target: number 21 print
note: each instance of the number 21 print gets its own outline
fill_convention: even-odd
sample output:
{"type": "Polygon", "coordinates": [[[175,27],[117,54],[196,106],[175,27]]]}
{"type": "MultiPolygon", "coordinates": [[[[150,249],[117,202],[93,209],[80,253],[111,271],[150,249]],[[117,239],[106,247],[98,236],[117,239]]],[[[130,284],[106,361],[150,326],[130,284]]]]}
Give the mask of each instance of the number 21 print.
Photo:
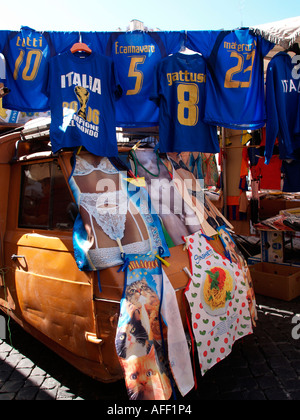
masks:
{"type": "Polygon", "coordinates": [[[231,52],[230,58],[236,58],[238,61],[236,65],[228,70],[225,77],[224,88],[247,88],[251,87],[253,66],[256,52],[255,48],[252,52],[248,53],[246,57],[246,61],[251,60],[251,64],[244,70],[245,63],[245,59],[244,55],[235,51],[231,52]],[[246,73],[250,73],[248,81],[241,81],[236,78],[238,80],[233,80],[234,76],[243,74],[246,73]]]}

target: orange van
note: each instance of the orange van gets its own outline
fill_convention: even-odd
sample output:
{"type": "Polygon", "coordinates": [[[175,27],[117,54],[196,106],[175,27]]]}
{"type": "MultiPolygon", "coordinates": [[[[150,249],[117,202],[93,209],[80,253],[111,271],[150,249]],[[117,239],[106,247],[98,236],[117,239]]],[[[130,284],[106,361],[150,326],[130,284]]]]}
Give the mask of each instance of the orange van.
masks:
{"type": "MultiPolygon", "coordinates": [[[[119,312],[119,305],[124,285],[124,272],[118,272],[119,267],[109,268],[101,271],[101,293],[99,289],[97,272],[80,272],[74,257],[72,231],[77,208],[69,186],[68,179],[71,173],[71,152],[65,151],[56,154],[52,154],[49,136],[49,125],[42,129],[28,129],[21,127],[0,137],[0,231],[1,243],[0,308],[27,331],[85,374],[104,382],[112,382],[124,377],[115,349],[115,335],[119,312]]],[[[171,249],[170,266],[164,268],[177,294],[177,300],[185,324],[187,306],[182,294],[189,278],[182,268],[189,267],[188,255],[181,245],[171,249]]],[[[215,245],[221,253],[223,248],[220,242],[215,241],[215,245]]]]}

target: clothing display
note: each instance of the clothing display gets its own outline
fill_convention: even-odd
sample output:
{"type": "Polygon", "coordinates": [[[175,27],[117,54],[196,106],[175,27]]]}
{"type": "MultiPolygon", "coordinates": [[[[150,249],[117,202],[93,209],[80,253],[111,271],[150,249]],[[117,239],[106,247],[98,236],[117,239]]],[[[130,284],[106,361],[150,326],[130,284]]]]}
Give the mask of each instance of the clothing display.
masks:
{"type": "Polygon", "coordinates": [[[123,179],[124,174],[114,167],[109,159],[95,156],[91,154],[82,155],[75,155],[73,170],[69,180],[70,186],[79,209],[79,213],[77,217],[73,231],[73,237],[74,251],[78,267],[83,270],[95,271],[122,264],[121,252],[125,252],[129,254],[136,253],[145,253],[159,248],[163,249],[163,256],[170,255],[163,233],[160,222],[156,214],[150,211],[151,205],[146,189],[129,186],[129,182],[123,179]]]}
{"type": "Polygon", "coordinates": [[[153,90],[150,97],[159,107],[159,149],[161,153],[170,152],[182,152],[187,151],[192,152],[219,153],[219,146],[216,127],[207,125],[203,121],[205,108],[205,102],[206,66],[204,58],[198,54],[190,55],[180,53],[176,53],[164,59],[158,65],[154,77],[153,90]]]}
{"type": "Polygon", "coordinates": [[[251,167],[251,172],[253,180],[260,180],[260,189],[268,189],[281,190],[281,174],[282,160],[277,156],[272,156],[268,165],[265,164],[264,158],[260,157],[256,166],[251,167]]]}
{"type": "MultiPolygon", "coordinates": [[[[27,177],[30,194],[23,187],[21,197],[28,200],[41,194],[42,182],[35,186],[35,179],[27,174],[26,159],[57,161],[61,173],[53,175],[47,213],[55,212],[52,203],[63,194],[60,182],[68,181],[70,195],[60,204],[73,219],[68,223],[54,222],[48,232],[52,239],[60,228],[68,242],[72,236],[73,248],[60,247],[73,262],[71,274],[78,270],[91,272],[79,286],[91,298],[90,315],[76,324],[76,329],[83,325],[85,334],[65,337],[82,347],[74,359],[85,360],[85,344],[92,356],[92,363],[83,368],[91,372],[98,360],[106,380],[124,378],[129,400],[168,400],[178,392],[183,398],[195,387],[197,374],[195,360],[199,361],[200,373],[204,375],[231,353],[235,342],[252,334],[258,319],[255,292],[247,259],[250,252],[239,242],[245,232],[252,235],[261,216],[261,189],[300,192],[300,84],[295,75],[295,60],[286,52],[277,53],[266,67],[264,59],[275,45],[247,28],[233,30],[191,31],[39,32],[23,26],[20,31],[0,31],[0,51],[5,57],[5,76],[1,71],[0,85],[1,115],[7,124],[5,109],[15,112],[48,112],[42,135],[35,122],[20,129],[18,143],[10,136],[3,141],[18,163],[19,173],[27,177]],[[95,343],[101,343],[104,356],[114,360],[114,367],[95,357],[95,343]]],[[[29,232],[38,233],[47,227],[29,224],[29,232]]],[[[64,270],[62,280],[73,285],[64,270]]],[[[8,171],[8,160],[4,160],[3,173],[8,171]]]]}
{"type": "Polygon", "coordinates": [[[116,109],[116,118],[118,126],[125,127],[142,127],[157,126],[159,119],[159,111],[157,106],[149,99],[151,91],[155,66],[164,58],[173,53],[178,52],[183,45],[185,36],[184,32],[152,32],[135,31],[131,32],[82,32],[82,40],[93,50],[111,57],[115,64],[124,94],[118,103],[116,109]]]}
{"type": "Polygon", "coordinates": [[[116,349],[121,365],[124,371],[125,381],[129,397],[134,400],[169,399],[173,390],[171,382],[174,378],[182,396],[186,395],[194,386],[193,372],[186,339],[177,304],[175,293],[155,254],[150,253],[143,255],[123,255],[125,276],[125,281],[123,295],[121,300],[120,313],[115,341],[116,349]]]}
{"type": "Polygon", "coordinates": [[[159,156],[153,149],[138,149],[131,152],[131,166],[134,174],[144,178],[146,182],[146,187],[150,197],[152,205],[155,211],[160,217],[165,228],[173,241],[174,245],[178,245],[183,243],[182,237],[201,230],[201,224],[199,219],[194,210],[184,199],[173,180],[172,175],[159,156]]]}
{"type": "Polygon", "coordinates": [[[48,70],[49,60],[54,56],[68,50],[79,38],[79,32],[39,32],[27,27],[22,27],[20,31],[0,31],[0,52],[4,55],[6,62],[6,78],[2,79],[8,89],[10,89],[10,93],[3,98],[3,107],[9,109],[25,112],[37,112],[49,110],[50,105],[47,94],[48,70]]]}
{"type": "MultiPolygon", "coordinates": [[[[189,158],[190,159],[186,162],[186,166],[195,177],[195,178],[200,180],[204,178],[202,170],[202,163],[201,154],[199,153],[190,153],[189,158]]],[[[183,155],[181,154],[180,154],[181,156],[183,155]]]]}
{"type": "Polygon", "coordinates": [[[278,137],[280,154],[281,159],[288,159],[297,157],[297,150],[300,149],[300,138],[296,136],[297,130],[297,124],[299,124],[300,85],[299,79],[293,77],[294,68],[297,61],[293,63],[293,59],[287,52],[280,52],[273,57],[268,66],[266,82],[266,100],[267,114],[266,137],[266,149],[265,153],[266,159],[266,163],[269,163],[272,155],[275,142],[278,137]]]}
{"type": "Polygon", "coordinates": [[[181,155],[174,153],[169,153],[167,154],[170,164],[170,170],[173,174],[173,178],[180,184],[178,189],[184,192],[185,199],[190,198],[189,202],[191,206],[197,213],[201,221],[202,232],[208,236],[213,236],[217,234],[216,229],[221,226],[226,226],[229,228],[233,228],[222,214],[212,203],[206,195],[201,184],[201,179],[196,178],[194,174],[190,171],[181,158],[181,155]]]}
{"type": "Polygon", "coordinates": [[[251,318],[247,297],[247,289],[242,271],[237,265],[215,251],[203,235],[196,233],[186,238],[189,252],[192,276],[185,292],[191,311],[191,324],[197,350],[201,371],[203,375],[210,369],[231,353],[233,344],[239,339],[253,333],[251,318]]]}
{"type": "Polygon", "coordinates": [[[83,146],[90,152],[99,156],[113,157],[118,155],[115,115],[115,101],[121,94],[121,90],[112,60],[109,58],[94,52],[90,54],[80,53],[73,53],[69,51],[52,58],[50,64],[49,84],[48,89],[50,99],[51,117],[50,133],[52,146],[54,153],[63,148],[83,146]]]}
{"type": "Polygon", "coordinates": [[[218,186],[219,176],[217,165],[216,158],[214,154],[205,153],[201,153],[200,155],[202,163],[202,172],[204,179],[204,187],[214,186],[218,186]]]}
{"type": "Polygon", "coordinates": [[[247,298],[249,305],[249,310],[251,315],[252,321],[253,326],[256,326],[256,322],[258,318],[256,306],[256,300],[250,270],[248,266],[245,258],[235,243],[232,237],[226,227],[221,227],[217,229],[222,242],[228,258],[231,262],[235,263],[242,272],[247,289],[247,298]]]}
{"type": "Polygon", "coordinates": [[[283,192],[299,192],[300,190],[300,160],[283,160],[282,167],[283,176],[284,176],[283,192]]]}
{"type": "Polygon", "coordinates": [[[200,52],[207,61],[207,90],[204,122],[234,129],[247,129],[254,130],[264,126],[266,118],[264,99],[263,59],[275,45],[257,35],[252,34],[248,28],[231,31],[187,31],[187,40],[186,45],[189,49],[200,52]]]}

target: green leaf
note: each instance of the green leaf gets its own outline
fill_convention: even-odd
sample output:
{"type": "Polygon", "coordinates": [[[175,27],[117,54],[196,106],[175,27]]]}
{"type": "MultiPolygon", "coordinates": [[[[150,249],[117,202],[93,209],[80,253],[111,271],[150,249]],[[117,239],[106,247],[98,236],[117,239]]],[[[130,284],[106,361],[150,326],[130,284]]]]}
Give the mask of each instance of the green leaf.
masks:
{"type": "Polygon", "coordinates": [[[220,290],[219,287],[219,280],[218,282],[219,274],[221,274],[217,271],[214,273],[208,270],[204,271],[208,274],[212,281],[211,282],[211,290],[215,288],[218,290],[220,290]]]}
{"type": "Polygon", "coordinates": [[[226,292],[226,296],[225,300],[228,301],[232,299],[231,292],[229,291],[226,292]]]}

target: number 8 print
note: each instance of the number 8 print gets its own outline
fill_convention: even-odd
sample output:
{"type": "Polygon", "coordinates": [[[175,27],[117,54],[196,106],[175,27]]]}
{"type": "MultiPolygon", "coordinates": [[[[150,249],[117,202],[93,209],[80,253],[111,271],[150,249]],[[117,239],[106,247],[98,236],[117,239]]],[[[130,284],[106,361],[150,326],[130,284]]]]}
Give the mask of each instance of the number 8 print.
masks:
{"type": "Polygon", "coordinates": [[[186,126],[194,126],[198,123],[199,115],[199,110],[198,106],[199,100],[199,87],[195,84],[185,84],[183,83],[178,85],[177,89],[178,107],[177,116],[180,124],[186,126]]]}

